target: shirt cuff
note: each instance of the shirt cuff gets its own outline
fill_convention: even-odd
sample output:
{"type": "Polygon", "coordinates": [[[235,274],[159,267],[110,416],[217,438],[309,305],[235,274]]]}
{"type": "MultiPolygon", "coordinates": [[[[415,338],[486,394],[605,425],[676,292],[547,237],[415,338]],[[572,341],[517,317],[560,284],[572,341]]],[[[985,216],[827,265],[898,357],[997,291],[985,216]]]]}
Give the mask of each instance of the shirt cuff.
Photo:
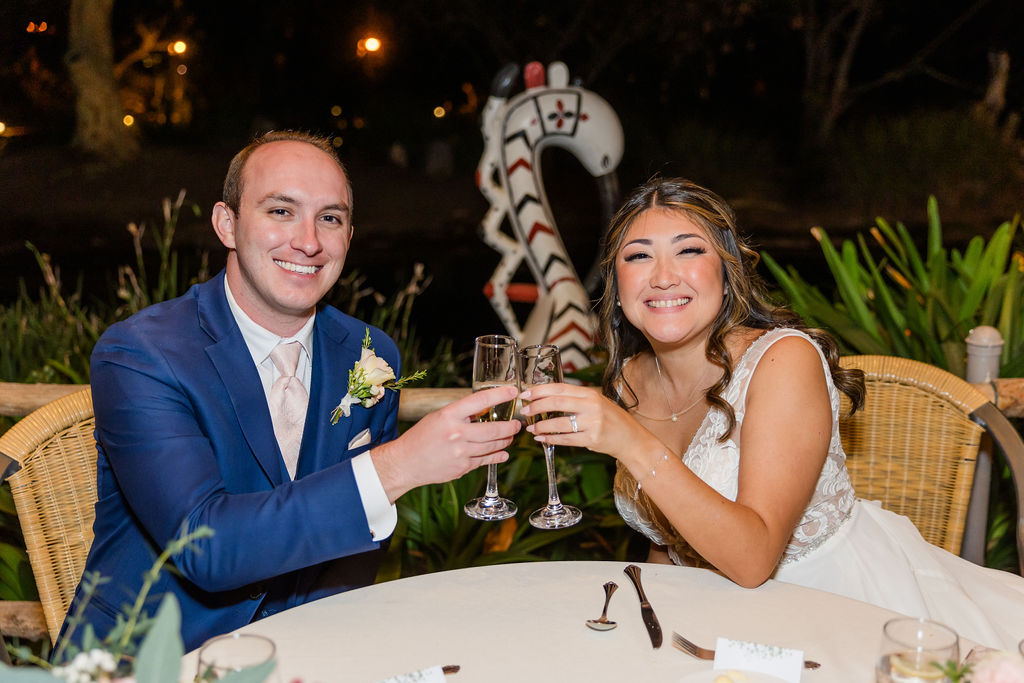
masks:
{"type": "Polygon", "coordinates": [[[395,505],[390,503],[372,461],[369,450],[354,457],[351,461],[353,473],[373,540],[379,542],[389,537],[395,530],[397,523],[397,509],[395,505]]]}

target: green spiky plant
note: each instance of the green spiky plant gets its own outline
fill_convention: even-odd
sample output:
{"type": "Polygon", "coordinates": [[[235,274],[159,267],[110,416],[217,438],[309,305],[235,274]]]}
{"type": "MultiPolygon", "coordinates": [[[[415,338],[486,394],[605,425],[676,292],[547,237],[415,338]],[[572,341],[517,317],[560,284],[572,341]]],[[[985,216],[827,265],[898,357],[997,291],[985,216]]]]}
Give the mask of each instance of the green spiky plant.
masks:
{"type": "Polygon", "coordinates": [[[808,322],[831,330],[846,353],[895,355],[925,361],[964,377],[967,334],[978,325],[994,325],[1004,338],[1000,376],[1019,376],[1024,373],[1024,360],[1021,353],[1024,342],[1024,299],[1021,295],[1024,255],[1010,252],[1021,217],[1002,223],[987,241],[981,236],[972,237],[964,251],[944,246],[941,222],[935,197],[928,198],[928,231],[924,254],[919,251],[909,230],[899,221],[894,228],[881,217],[869,232],[871,240],[881,251],[881,257],[875,257],[864,234],[858,234],[856,240],[844,240],[838,250],[821,227],[812,229],[835,281],[835,298],[830,298],[802,279],[794,267],[783,268],[766,253],[762,253],[764,262],[787,298],[791,307],[808,322]]]}

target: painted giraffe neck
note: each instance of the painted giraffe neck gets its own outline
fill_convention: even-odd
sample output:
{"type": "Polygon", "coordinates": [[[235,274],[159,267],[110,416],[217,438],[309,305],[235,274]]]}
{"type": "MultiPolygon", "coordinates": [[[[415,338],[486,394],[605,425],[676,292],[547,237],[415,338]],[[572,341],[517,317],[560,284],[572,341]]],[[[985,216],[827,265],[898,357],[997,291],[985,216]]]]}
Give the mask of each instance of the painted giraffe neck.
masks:
{"type": "MultiPolygon", "coordinates": [[[[556,62],[550,66],[546,85],[543,67],[536,62],[526,66],[526,91],[508,100],[512,80],[505,69],[495,81],[495,91],[485,106],[482,129],[486,146],[477,171],[477,184],[491,205],[482,222],[483,239],[503,255],[487,286],[489,299],[508,330],[524,344],[553,343],[561,348],[564,368],[569,372],[590,364],[589,352],[595,341],[596,321],[591,311],[591,303],[558,232],[543,186],[540,168],[540,154],[546,146],[560,146],[573,153],[594,177],[604,178],[613,173],[622,155],[622,129],[614,112],[605,101],[590,91],[568,84],[568,72],[564,64],[556,62]],[[525,262],[535,282],[534,306],[521,327],[510,302],[511,279],[525,262]],[[507,220],[511,234],[501,230],[507,220]]],[[[605,183],[600,187],[615,187],[616,183],[605,183]]]]}

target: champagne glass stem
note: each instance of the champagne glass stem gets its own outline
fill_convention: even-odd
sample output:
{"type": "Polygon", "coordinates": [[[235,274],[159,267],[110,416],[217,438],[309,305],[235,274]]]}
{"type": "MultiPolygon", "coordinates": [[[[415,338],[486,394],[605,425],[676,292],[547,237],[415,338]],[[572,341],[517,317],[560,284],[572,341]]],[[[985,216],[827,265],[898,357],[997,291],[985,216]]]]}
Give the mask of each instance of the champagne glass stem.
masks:
{"type": "Polygon", "coordinates": [[[548,504],[547,506],[550,511],[555,511],[562,508],[562,506],[557,489],[557,485],[556,481],[557,477],[554,462],[554,446],[550,444],[545,444],[543,448],[544,452],[548,479],[548,504]]]}
{"type": "Polygon", "coordinates": [[[492,505],[499,499],[497,480],[497,464],[489,464],[487,467],[487,479],[484,505],[492,505]]]}

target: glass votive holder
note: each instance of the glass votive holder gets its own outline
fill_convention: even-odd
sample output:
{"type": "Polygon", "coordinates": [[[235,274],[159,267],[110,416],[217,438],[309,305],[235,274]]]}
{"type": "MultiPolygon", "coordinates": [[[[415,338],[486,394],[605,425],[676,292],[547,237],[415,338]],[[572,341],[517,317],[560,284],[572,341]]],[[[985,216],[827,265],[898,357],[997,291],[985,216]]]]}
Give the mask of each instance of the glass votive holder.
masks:
{"type": "MultiPolygon", "coordinates": [[[[265,664],[274,660],[276,649],[274,642],[270,639],[256,634],[232,633],[211,638],[202,644],[198,652],[198,665],[196,681],[211,681],[220,679],[231,673],[265,664]]],[[[273,680],[272,676],[266,680],[273,680]]]]}
{"type": "Polygon", "coordinates": [[[944,625],[925,619],[902,617],[890,620],[884,624],[876,669],[876,683],[915,683],[948,681],[942,672],[947,664],[959,662],[959,639],[956,632],[944,625]]]}

